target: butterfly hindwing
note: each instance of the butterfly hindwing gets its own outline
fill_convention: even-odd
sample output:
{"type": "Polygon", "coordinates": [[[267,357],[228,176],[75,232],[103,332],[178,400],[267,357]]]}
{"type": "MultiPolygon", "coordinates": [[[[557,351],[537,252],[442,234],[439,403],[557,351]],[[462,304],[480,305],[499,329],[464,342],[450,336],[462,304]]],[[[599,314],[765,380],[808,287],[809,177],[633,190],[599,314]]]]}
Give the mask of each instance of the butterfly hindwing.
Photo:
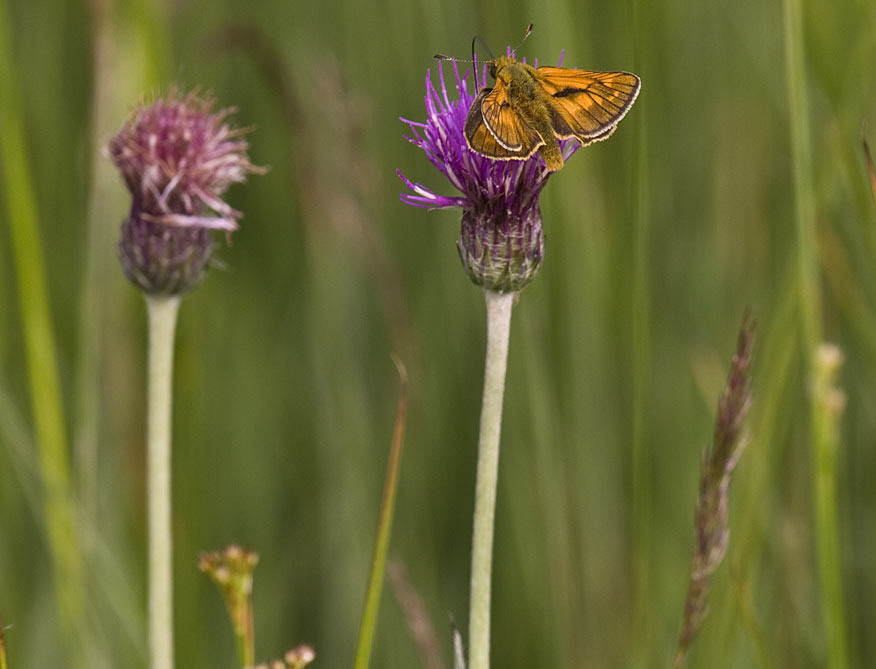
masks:
{"type": "Polygon", "coordinates": [[[558,138],[575,137],[585,145],[608,137],[636,99],[640,86],[639,78],[633,74],[625,72],[597,72],[555,67],[541,67],[536,70],[539,82],[548,99],[551,109],[552,124],[558,138]]]}

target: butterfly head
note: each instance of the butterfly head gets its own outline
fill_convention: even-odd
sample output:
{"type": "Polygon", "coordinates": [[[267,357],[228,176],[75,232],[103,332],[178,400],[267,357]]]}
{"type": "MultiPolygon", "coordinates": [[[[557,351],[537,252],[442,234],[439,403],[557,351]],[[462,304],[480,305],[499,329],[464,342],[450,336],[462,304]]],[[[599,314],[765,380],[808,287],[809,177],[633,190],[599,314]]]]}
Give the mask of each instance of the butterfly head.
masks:
{"type": "Polygon", "coordinates": [[[518,63],[515,58],[512,51],[512,55],[501,56],[493,60],[487,61],[489,74],[493,79],[506,84],[510,83],[512,76],[511,72],[518,63]]]}

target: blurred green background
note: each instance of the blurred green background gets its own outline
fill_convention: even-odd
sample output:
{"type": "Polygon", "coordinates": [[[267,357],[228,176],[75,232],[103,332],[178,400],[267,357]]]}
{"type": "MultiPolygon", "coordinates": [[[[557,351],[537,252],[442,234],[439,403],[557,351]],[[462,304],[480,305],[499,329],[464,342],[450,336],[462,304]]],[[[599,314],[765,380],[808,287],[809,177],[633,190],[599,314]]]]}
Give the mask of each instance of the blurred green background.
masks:
{"type": "MultiPolygon", "coordinates": [[[[550,182],[541,198],[548,244],[544,268],[515,308],[504,419],[494,582],[493,665],[498,668],[669,667],[677,639],[693,541],[692,520],[701,450],[707,445],[744,305],[753,305],[759,331],[750,441],[731,487],[731,547],[714,580],[711,615],[694,649],[690,667],[827,667],[825,600],[817,576],[808,357],[817,338],[836,342],[847,358],[839,383],[846,393],[836,480],[848,666],[866,666],[876,652],[876,410],[876,220],[860,144],[862,124],[876,137],[876,5],[869,0],[803,4],[801,32],[794,32],[795,2],[495,2],[304,2],[3,0],[2,31],[0,242],[0,601],[11,669],[70,665],[55,593],[72,589],[55,578],[47,540],[33,414],[52,398],[31,397],[26,335],[52,335],[60,386],[84,577],[83,612],[75,627],[92,667],[145,667],[144,415],[145,309],[118,269],[114,243],[129,200],[119,177],[100,151],[140,98],[176,83],[213,92],[251,132],[251,159],[271,170],[229,193],[245,217],[218,270],[182,303],[177,341],[174,417],[175,558],[177,657],[179,667],[235,667],[233,638],[218,593],[196,566],[197,552],[239,541],[262,555],[255,582],[257,657],[266,661],[303,640],[316,645],[318,667],[351,667],[399,387],[389,353],[397,351],[410,372],[411,400],[391,556],[404,563],[450,661],[448,612],[466,626],[473,482],[484,342],[483,294],[466,279],[454,248],[460,212],[416,210],[399,203],[397,169],[445,194],[452,189],[403,136],[401,117],[423,120],[424,77],[436,51],[467,58],[475,33],[498,51],[536,24],[520,55],[592,69],[635,71],[643,80],[642,94],[611,140],[581,151],[550,182]],[[45,273],[13,244],[12,224],[28,194],[21,179],[32,182],[45,273]],[[47,281],[51,321],[28,325],[19,259],[47,281]],[[24,143],[24,164],[8,158],[15,138],[24,143]],[[821,303],[800,300],[813,278],[821,303]]],[[[385,591],[372,667],[409,669],[424,666],[395,596],[385,591]]]]}

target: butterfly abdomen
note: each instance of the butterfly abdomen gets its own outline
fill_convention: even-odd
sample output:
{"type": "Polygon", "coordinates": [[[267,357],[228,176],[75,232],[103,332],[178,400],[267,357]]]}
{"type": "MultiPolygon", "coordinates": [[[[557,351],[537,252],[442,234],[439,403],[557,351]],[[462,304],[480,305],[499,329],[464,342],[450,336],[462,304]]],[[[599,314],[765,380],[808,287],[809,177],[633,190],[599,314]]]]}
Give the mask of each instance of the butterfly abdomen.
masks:
{"type": "Polygon", "coordinates": [[[539,152],[547,167],[551,171],[555,171],[564,166],[561,150],[553,129],[551,116],[549,110],[543,99],[545,95],[541,88],[536,85],[532,90],[531,96],[521,96],[517,99],[519,103],[516,110],[527,124],[538,133],[544,143],[540,148],[539,152]]]}

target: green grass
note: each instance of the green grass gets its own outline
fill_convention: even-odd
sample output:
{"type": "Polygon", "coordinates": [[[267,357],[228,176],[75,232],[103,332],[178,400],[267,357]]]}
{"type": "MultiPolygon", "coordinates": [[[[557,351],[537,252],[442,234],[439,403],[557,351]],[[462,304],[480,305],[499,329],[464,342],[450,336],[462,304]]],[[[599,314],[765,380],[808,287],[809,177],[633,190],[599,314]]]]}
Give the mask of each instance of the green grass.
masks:
{"type": "MultiPolygon", "coordinates": [[[[256,655],[264,661],[305,640],[316,646],[318,667],[352,667],[399,385],[388,354],[397,352],[409,372],[410,404],[389,559],[404,561],[451,661],[448,612],[467,630],[469,551],[485,334],[482,293],[466,280],[455,251],[458,213],[418,211],[398,203],[395,171],[450,192],[417,149],[403,140],[399,117],[422,119],[423,78],[435,51],[466,57],[472,36],[481,33],[495,51],[536,25],[521,54],[592,69],[632,69],[644,80],[641,96],[612,139],[581,151],[552,179],[542,198],[547,248],[543,270],[515,307],[505,399],[494,561],[493,665],[498,668],[669,667],[677,639],[691,551],[697,476],[743,307],[752,304],[759,326],[750,439],[731,489],[730,550],[713,583],[712,610],[688,665],[728,668],[841,666],[827,624],[844,616],[846,667],[864,666],[876,651],[876,576],[874,572],[876,336],[876,218],[860,147],[861,124],[876,137],[876,8],[870,2],[799,3],[799,22],[787,30],[783,3],[582,3],[554,0],[533,11],[520,3],[287,3],[113,3],[104,15],[88,14],[98,3],[6,2],[0,51],[10,58],[0,73],[0,428],[0,603],[9,668],[73,665],[69,629],[76,628],[90,667],[145,667],[145,317],[142,300],[118,270],[114,242],[128,203],[121,181],[99,152],[140,95],[175,82],[209,89],[253,131],[251,156],[271,172],[231,191],[230,200],[246,214],[220,269],[183,301],[178,329],[174,397],[175,582],[177,659],[179,667],[235,667],[234,641],[212,583],[195,569],[197,553],[238,541],[262,556],[255,575],[256,655]],[[839,344],[847,360],[837,382],[848,398],[839,426],[833,530],[817,520],[813,441],[820,434],[809,394],[812,351],[821,339],[839,344]],[[75,517],[82,578],[59,555],[50,514],[75,517]],[[70,466],[69,499],[47,477],[45,454],[70,466]],[[838,563],[826,576],[817,557],[832,534],[838,563]],[[230,44],[231,29],[254,28],[259,40],[230,44]],[[57,608],[82,596],[80,614],[57,608]]],[[[389,669],[422,666],[399,607],[388,590],[382,600],[371,666],[389,669]]]]}

